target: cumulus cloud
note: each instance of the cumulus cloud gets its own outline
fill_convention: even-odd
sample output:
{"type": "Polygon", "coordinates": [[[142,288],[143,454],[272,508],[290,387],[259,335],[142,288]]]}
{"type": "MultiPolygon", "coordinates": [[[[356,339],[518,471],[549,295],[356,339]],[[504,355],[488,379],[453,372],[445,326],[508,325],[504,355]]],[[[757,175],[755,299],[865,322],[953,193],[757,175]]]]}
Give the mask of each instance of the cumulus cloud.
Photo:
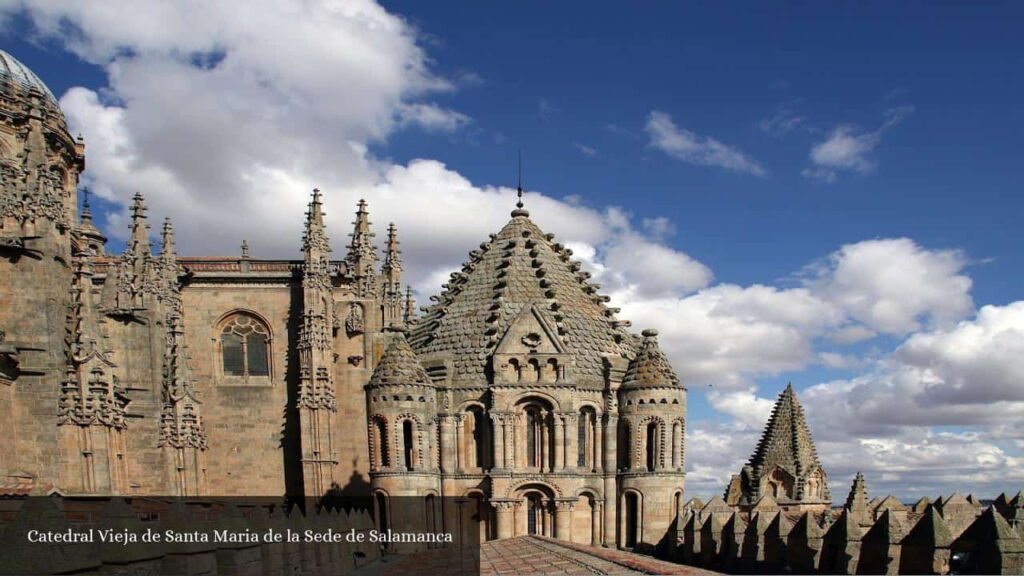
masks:
{"type": "Polygon", "coordinates": [[[871,173],[876,167],[877,161],[870,155],[880,143],[884,131],[898,124],[911,115],[914,109],[910,105],[887,110],[886,119],[882,126],[872,131],[862,131],[853,126],[844,124],[834,127],[825,140],[815,143],[812,147],[809,155],[812,165],[801,172],[804,177],[831,182],[836,180],[842,172],[862,174],[871,173]]]}
{"type": "Polygon", "coordinates": [[[691,131],[678,127],[668,113],[653,110],[648,116],[645,126],[649,145],[680,161],[699,165],[719,167],[735,172],[752,174],[756,176],[765,176],[768,172],[762,165],[739,150],[710,137],[703,137],[691,131]]]}
{"type": "MultiPolygon", "coordinates": [[[[970,490],[991,496],[1024,479],[1020,451],[1024,444],[1024,356],[1024,300],[1004,306],[983,306],[975,317],[948,328],[917,332],[857,377],[815,384],[799,392],[820,456],[833,481],[833,497],[843,496],[855,471],[864,471],[877,492],[914,496],[948,493],[953,489],[970,490]]],[[[750,388],[728,392],[714,392],[707,397],[714,408],[734,418],[728,428],[702,424],[697,437],[690,440],[689,457],[723,465],[721,470],[705,467],[705,475],[718,479],[738,470],[754,445],[732,444],[729,435],[754,436],[765,425],[773,398],[764,398],[750,388]],[[729,456],[707,453],[708,449],[731,449],[729,456]]]]}
{"type": "Polygon", "coordinates": [[[785,290],[761,285],[745,287],[732,284],[718,284],[681,298],[636,299],[629,291],[612,292],[613,303],[622,307],[623,315],[638,326],[653,326],[659,328],[661,344],[669,353],[683,380],[693,386],[712,386],[729,390],[746,389],[756,377],[803,369],[814,357],[813,339],[844,320],[842,311],[803,288],[785,290]]]}
{"type": "MultiPolygon", "coordinates": [[[[921,327],[921,322],[947,324],[959,320],[972,312],[974,304],[970,294],[972,280],[962,273],[968,261],[962,252],[955,250],[927,250],[908,238],[866,240],[843,246],[818,265],[809,268],[808,286],[824,298],[847,311],[852,318],[872,330],[895,334],[905,334],[921,327]]],[[[839,338],[848,340],[866,334],[851,328],[839,338]]]]}
{"type": "MultiPolygon", "coordinates": [[[[372,1],[288,3],[261,1],[242,12],[214,3],[196,3],[189,9],[167,9],[162,3],[114,1],[95,8],[25,1],[7,9],[24,11],[37,35],[62,42],[68,50],[106,70],[109,85],[102,89],[72,88],[61,101],[73,130],[85,134],[90,159],[84,182],[98,195],[124,207],[135,190],[145,193],[153,215],[174,217],[182,253],[234,253],[243,238],[248,240],[255,257],[297,257],[304,209],[311,187],[324,190],[328,227],[336,252],[342,252],[356,200],[365,196],[379,231],[390,221],[397,223],[406,261],[407,278],[421,292],[432,293],[473,247],[504,224],[515,201],[512,189],[475,184],[434,159],[416,159],[403,166],[375,156],[370,150],[398,130],[415,129],[441,133],[457,132],[473,121],[465,114],[438,104],[436,99],[480,77],[464,71],[451,81],[434,72],[419,31],[372,1]]],[[[627,249],[649,252],[647,266],[656,266],[651,290],[690,290],[705,286],[711,275],[706,267],[631,224],[627,215],[615,210],[599,211],[529,191],[526,199],[536,221],[564,241],[592,249],[597,266],[607,257],[618,263],[627,249]]],[[[105,227],[112,236],[124,238],[128,227],[125,209],[106,215],[105,227]]],[[[630,263],[629,270],[620,271],[619,282],[645,272],[644,263],[630,263]]],[[[551,114],[555,110],[546,100],[541,107],[551,114]]]]}

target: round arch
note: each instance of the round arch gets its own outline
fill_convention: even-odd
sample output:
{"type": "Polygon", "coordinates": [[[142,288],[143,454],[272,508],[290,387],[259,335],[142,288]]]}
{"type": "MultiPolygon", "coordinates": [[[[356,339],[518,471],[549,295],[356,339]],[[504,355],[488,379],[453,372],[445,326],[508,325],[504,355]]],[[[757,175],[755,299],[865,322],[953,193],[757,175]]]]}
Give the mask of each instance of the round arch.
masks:
{"type": "Polygon", "coordinates": [[[560,404],[555,397],[545,392],[537,390],[529,390],[520,393],[509,400],[505,408],[506,410],[510,410],[527,403],[532,400],[538,400],[548,404],[547,409],[556,411],[560,410],[560,404]]]}

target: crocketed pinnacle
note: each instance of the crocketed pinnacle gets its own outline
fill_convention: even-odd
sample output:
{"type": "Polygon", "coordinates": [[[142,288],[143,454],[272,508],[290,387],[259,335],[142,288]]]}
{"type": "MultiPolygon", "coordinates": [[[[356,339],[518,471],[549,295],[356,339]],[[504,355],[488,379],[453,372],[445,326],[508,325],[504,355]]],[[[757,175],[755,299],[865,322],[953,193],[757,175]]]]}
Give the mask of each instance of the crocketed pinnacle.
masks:
{"type": "Polygon", "coordinates": [[[799,476],[815,467],[821,467],[800,403],[790,382],[777,401],[765,430],[748,464],[753,468],[767,469],[777,464],[795,476],[799,476]]]}
{"type": "Polygon", "coordinates": [[[660,348],[657,341],[658,331],[651,329],[642,332],[643,339],[635,358],[629,365],[621,387],[642,386],[678,386],[680,382],[666,356],[660,348]]]}
{"type": "Polygon", "coordinates": [[[321,193],[319,189],[313,189],[311,202],[309,204],[303,239],[303,250],[308,257],[315,259],[330,253],[329,241],[326,235],[326,229],[324,223],[324,215],[322,210],[321,193]]]}
{"type": "Polygon", "coordinates": [[[401,294],[401,281],[402,265],[400,257],[401,252],[399,248],[399,244],[396,225],[392,223],[388,227],[388,232],[384,262],[382,266],[382,274],[385,285],[385,292],[392,294],[401,294]]]}
{"type": "Polygon", "coordinates": [[[631,359],[635,356],[635,341],[623,328],[629,324],[615,319],[617,309],[605,307],[608,297],[599,294],[597,285],[589,282],[589,273],[580,270],[581,264],[572,260],[570,250],[555,242],[524,214],[517,214],[497,233],[475,250],[460,271],[454,272],[441,295],[430,298],[434,302],[416,322],[409,342],[419,354],[451,354],[451,374],[456,381],[485,383],[489,358],[511,325],[527,307],[533,307],[574,360],[572,378],[578,382],[603,383],[606,357],[613,356],[631,359]]]}
{"type": "Polygon", "coordinates": [[[173,227],[170,217],[166,217],[163,225],[162,236],[161,259],[166,260],[174,261],[176,253],[174,242],[173,227]]]}
{"type": "Polygon", "coordinates": [[[858,471],[855,476],[852,486],[845,505],[846,509],[856,513],[863,513],[868,511],[868,499],[865,479],[862,473],[858,471]]]}
{"type": "Polygon", "coordinates": [[[127,251],[135,255],[150,255],[151,249],[148,233],[149,227],[146,221],[146,212],[148,208],[145,206],[144,199],[141,193],[137,192],[133,198],[133,204],[131,208],[132,214],[132,228],[128,247],[127,251]]]}
{"type": "Polygon", "coordinates": [[[392,333],[391,340],[378,364],[375,368],[369,381],[369,386],[408,385],[433,386],[432,381],[418,360],[416,354],[409,345],[403,331],[396,331],[392,333]]]}
{"type": "Polygon", "coordinates": [[[358,276],[368,276],[373,274],[375,263],[378,257],[372,241],[375,235],[371,230],[367,203],[363,198],[358,201],[358,208],[356,214],[356,219],[353,223],[353,231],[350,235],[351,239],[346,259],[352,273],[358,276]]]}

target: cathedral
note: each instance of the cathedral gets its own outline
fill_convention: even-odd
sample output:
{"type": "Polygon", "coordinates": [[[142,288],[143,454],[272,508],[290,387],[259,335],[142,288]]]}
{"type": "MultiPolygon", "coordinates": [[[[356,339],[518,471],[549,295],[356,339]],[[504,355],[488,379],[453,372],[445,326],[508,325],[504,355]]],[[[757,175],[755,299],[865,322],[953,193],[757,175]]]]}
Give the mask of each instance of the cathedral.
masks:
{"type": "MultiPolygon", "coordinates": [[[[644,548],[662,541],[679,514],[683,496],[687,391],[659,347],[656,330],[634,334],[567,248],[536,226],[520,200],[506,225],[483,242],[419,314],[403,281],[398,232],[391,224],[378,248],[366,201],[359,201],[344,257],[333,259],[320,191],[312,191],[297,260],[253,258],[244,244],[238,256],[178,255],[171,220],[153,224],[141,193],[131,201],[131,233],[121,254],[107,253],[107,237],[94,225],[87,201],[79,205],[79,178],[86,165],[85,143],[70,134],[56,99],[39,78],[9,54],[0,51],[0,439],[0,486],[33,494],[323,497],[333,494],[365,496],[382,526],[391,523],[394,501],[421,500],[428,527],[459,530],[461,537],[488,541],[532,533],[585,544],[644,548]]],[[[757,482],[757,467],[743,481],[757,482]]]]}

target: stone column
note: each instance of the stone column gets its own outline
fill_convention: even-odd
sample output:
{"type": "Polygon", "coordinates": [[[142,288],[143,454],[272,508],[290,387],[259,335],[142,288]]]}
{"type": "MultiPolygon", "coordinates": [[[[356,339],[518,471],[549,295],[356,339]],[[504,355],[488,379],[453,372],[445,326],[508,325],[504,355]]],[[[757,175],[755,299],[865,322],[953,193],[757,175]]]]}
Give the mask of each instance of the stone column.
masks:
{"type": "Polygon", "coordinates": [[[454,415],[455,435],[455,444],[454,448],[455,460],[455,471],[460,472],[464,471],[465,465],[464,438],[464,425],[465,417],[462,413],[454,415]]]}
{"type": "Polygon", "coordinates": [[[555,538],[567,541],[571,541],[571,527],[572,513],[576,500],[573,498],[559,499],[555,500],[555,538]]]}
{"type": "Polygon", "coordinates": [[[564,469],[565,465],[565,452],[564,448],[565,440],[565,424],[562,415],[558,414],[553,414],[553,418],[555,427],[554,440],[554,469],[559,470],[564,469]]]}
{"type": "Polygon", "coordinates": [[[516,419],[515,414],[507,414],[503,416],[503,429],[505,433],[504,451],[505,467],[510,470],[516,468],[517,464],[517,444],[515,440],[516,430],[516,419]]]}
{"type": "Polygon", "coordinates": [[[453,417],[446,414],[438,417],[440,424],[441,431],[440,438],[440,457],[442,472],[448,474],[455,473],[455,465],[453,417]]]}
{"type": "Polygon", "coordinates": [[[564,468],[574,469],[578,467],[578,425],[577,414],[573,413],[565,413],[566,450],[564,464],[564,468]]]}
{"type": "Polygon", "coordinates": [[[549,452],[549,426],[548,422],[549,412],[543,412],[541,413],[540,442],[540,471],[545,472],[550,471],[549,452]]]}
{"type": "Polygon", "coordinates": [[[502,500],[490,499],[496,511],[497,537],[499,539],[510,538],[514,536],[514,514],[515,500],[502,500]]]}
{"type": "Polygon", "coordinates": [[[599,420],[594,422],[593,426],[594,430],[594,436],[596,440],[594,443],[592,454],[593,466],[595,470],[600,471],[605,469],[602,461],[603,435],[603,429],[599,420]]]}
{"type": "Polygon", "coordinates": [[[492,460],[494,469],[506,469],[505,458],[505,445],[504,416],[500,414],[491,413],[493,432],[493,458],[492,460]]]}
{"type": "Polygon", "coordinates": [[[617,543],[617,520],[616,522],[618,497],[616,478],[617,439],[616,430],[618,419],[617,415],[607,414],[604,419],[604,496],[605,500],[604,513],[604,535],[603,544],[607,547],[615,547],[617,543]]]}
{"type": "Polygon", "coordinates": [[[602,511],[603,503],[599,500],[594,500],[591,512],[591,538],[592,545],[600,545],[601,541],[601,529],[602,511]]]}

